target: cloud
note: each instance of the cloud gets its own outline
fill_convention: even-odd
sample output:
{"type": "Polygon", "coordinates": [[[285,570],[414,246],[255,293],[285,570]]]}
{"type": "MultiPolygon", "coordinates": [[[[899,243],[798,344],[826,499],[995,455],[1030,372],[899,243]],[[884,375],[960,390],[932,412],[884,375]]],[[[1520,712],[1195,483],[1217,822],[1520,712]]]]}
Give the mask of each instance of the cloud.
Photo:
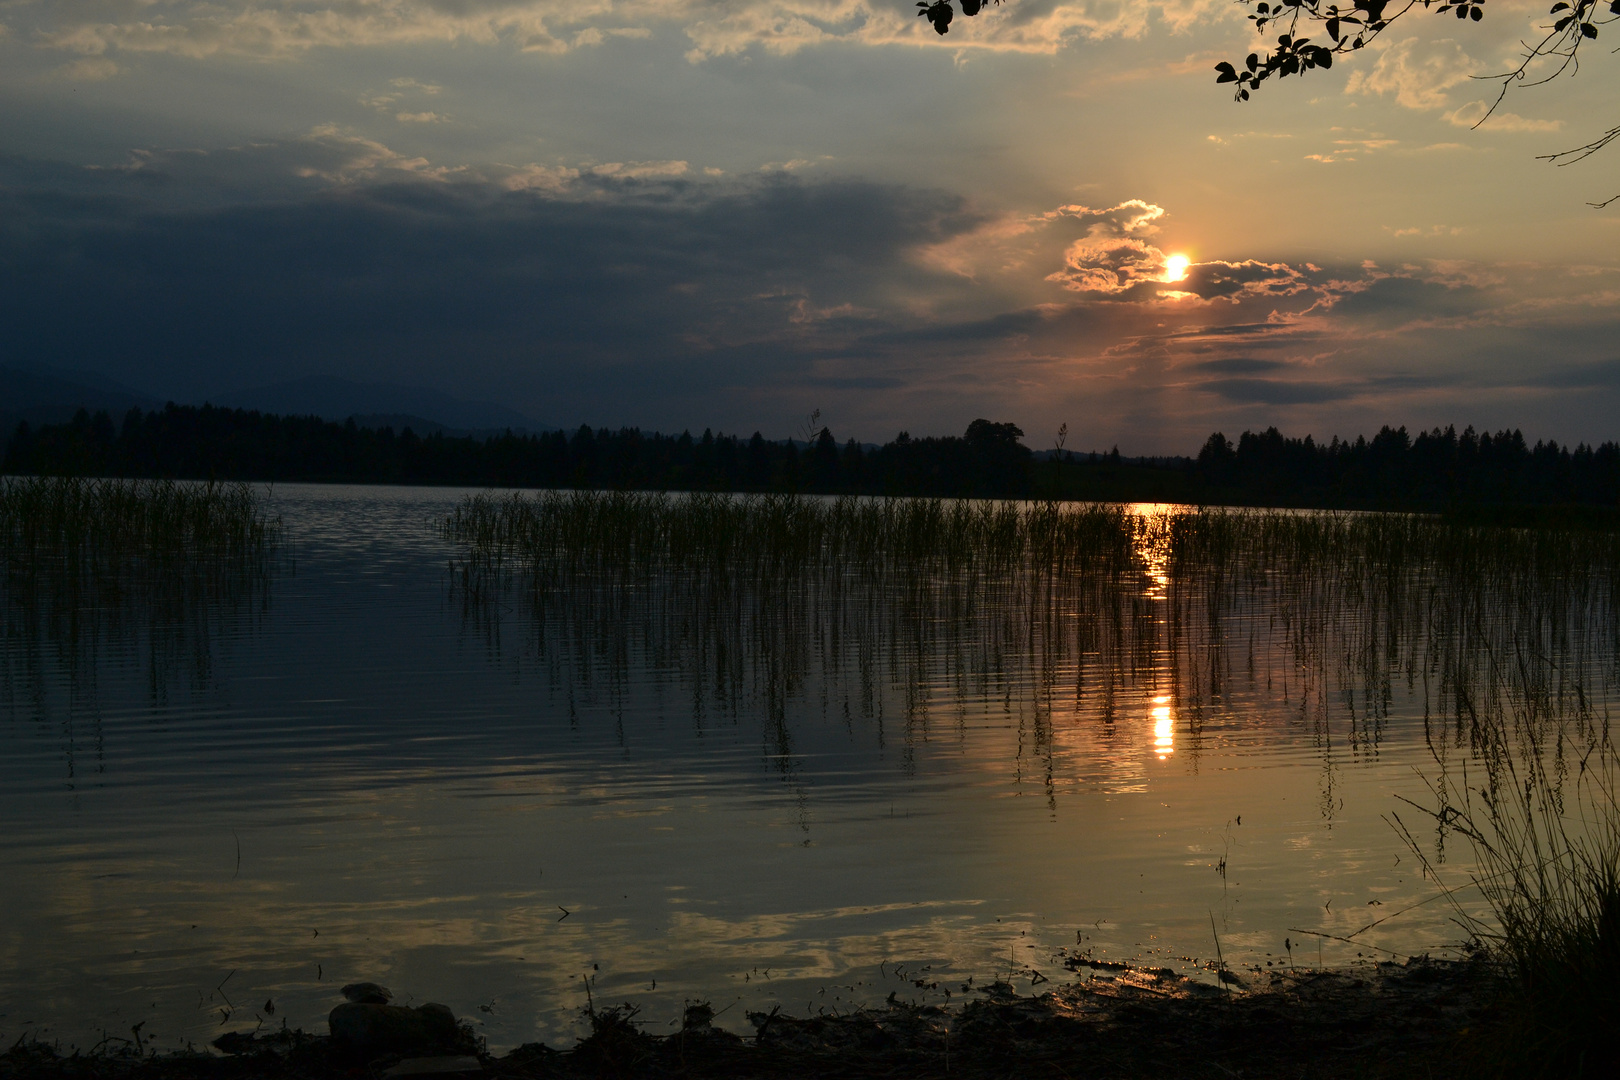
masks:
{"type": "MultiPolygon", "coordinates": [[[[1399,141],[1376,133],[1354,133],[1360,136],[1347,135],[1333,140],[1333,149],[1324,153],[1316,153],[1305,155],[1305,159],[1327,164],[1343,161],[1354,161],[1363,156],[1381,151],[1397,145],[1399,141]]],[[[1335,128],[1336,132],[1342,130],[1335,128]]]]}
{"type": "Polygon", "coordinates": [[[1249,358],[1227,358],[1216,360],[1199,362],[1188,366],[1187,370],[1232,375],[1248,375],[1275,371],[1287,366],[1278,361],[1249,358]]]}
{"type": "Polygon", "coordinates": [[[1105,209],[1094,209],[1081,205],[1067,205],[1046,215],[1048,220],[1071,220],[1082,225],[1085,235],[1072,243],[1064,253],[1064,268],[1048,275],[1047,279],[1076,292],[1121,293],[1142,282],[1162,280],[1165,275],[1166,254],[1145,240],[1159,231],[1158,221],[1166,215],[1163,208],[1138,199],[1133,199],[1105,209]]]}
{"type": "Polygon", "coordinates": [[[1592,364],[1585,364],[1554,371],[1533,373],[1525,380],[1528,384],[1539,387],[1562,389],[1604,390],[1613,392],[1620,389],[1620,357],[1592,364]]]}
{"type": "Polygon", "coordinates": [[[121,70],[116,62],[103,56],[88,56],[67,63],[58,69],[60,76],[70,81],[83,82],[97,82],[112,78],[121,70]]]}
{"type": "Polygon", "coordinates": [[[1492,305],[1492,299],[1479,288],[1468,284],[1452,284],[1406,276],[1388,276],[1373,280],[1363,287],[1340,294],[1333,306],[1335,314],[1342,317],[1373,318],[1436,318],[1474,314],[1492,305]]]}
{"type": "Polygon", "coordinates": [[[1550,132],[1562,130],[1563,120],[1546,120],[1528,119],[1511,112],[1501,111],[1491,112],[1488,103],[1482,100],[1476,100],[1443,114],[1443,119],[1456,126],[1510,132],[1550,132]]]}
{"type": "Polygon", "coordinates": [[[469,391],[528,401],[543,412],[617,423],[683,409],[712,412],[717,393],[787,393],[794,384],[853,394],[901,387],[911,377],[880,360],[895,349],[869,338],[929,323],[909,297],[937,297],[942,275],[918,267],[911,252],[980,223],[950,194],[850,181],[807,182],[785,175],[694,181],[681,162],[516,170],[503,181],[439,168],[330,127],[284,144],[201,155],[153,155],[137,169],[69,172],[47,167],[0,169],[0,272],[16,283],[0,300],[10,347],[41,358],[116,356],[126,379],[151,388],[187,387],[195,394],[319,372],[402,381],[442,381],[454,356],[456,381],[469,391]],[[210,196],[234,183],[231,164],[254,173],[271,166],[287,180],[248,200],[210,196]],[[819,362],[854,349],[860,359],[841,370],[819,362]]]}
{"type": "Polygon", "coordinates": [[[441,179],[455,171],[444,167],[435,167],[424,156],[409,157],[393,150],[379,141],[354,133],[334,124],[324,124],[314,129],[300,141],[314,152],[293,170],[300,177],[317,178],[340,183],[374,180],[388,173],[406,173],[419,177],[441,179]]]}
{"type": "Polygon", "coordinates": [[[1426,40],[1413,37],[1386,45],[1376,43],[1367,51],[1375,51],[1376,58],[1371,65],[1356,68],[1347,80],[1345,93],[1384,96],[1393,95],[1397,103],[1405,108],[1421,110],[1439,109],[1449,104],[1448,90],[1469,80],[1481,70],[1478,62],[1469,57],[1458,42],[1450,39],[1426,40]]]}
{"type": "Polygon", "coordinates": [[[692,44],[687,58],[695,63],[758,49],[778,56],[833,42],[873,46],[903,45],[973,51],[1052,53],[1075,41],[1140,36],[1155,25],[1178,33],[1205,22],[1232,19],[1228,6],[1215,0],[1153,0],[1137,4],[1108,0],[1027,0],[988,9],[975,19],[959,18],[948,39],[940,39],[912,8],[879,0],[738,0],[722,5],[696,0],[292,0],[273,5],[247,0],[172,0],[159,6],[140,0],[87,0],[71,5],[43,5],[23,13],[33,20],[30,32],[44,47],[91,53],[160,53],[197,58],[220,55],[289,58],[314,50],[457,42],[513,47],[529,53],[558,54],[599,46],[612,37],[648,38],[654,23],[678,27],[692,44]]]}
{"type": "Polygon", "coordinates": [[[687,162],[682,160],[654,161],[623,163],[606,163],[591,167],[587,172],[596,176],[632,180],[640,180],[654,178],[669,178],[681,176],[688,172],[689,166],[687,162]]]}
{"type": "Polygon", "coordinates": [[[1285,264],[1250,260],[1235,261],[1213,260],[1188,264],[1182,276],[1170,282],[1167,253],[1141,238],[1157,232],[1165,210],[1138,199],[1099,212],[1083,207],[1064,207],[1061,213],[1085,223],[1088,235],[1070,245],[1064,254],[1064,267],[1046,278],[1073,291],[1114,295],[1133,300],[1192,297],[1204,300],[1234,300],[1242,296],[1291,296],[1309,288],[1303,273],[1285,264]]]}
{"type": "Polygon", "coordinates": [[[1251,378],[1228,378],[1208,381],[1196,384],[1196,389],[1202,392],[1214,394],[1229,401],[1270,405],[1311,404],[1345,400],[1356,395],[1355,388],[1324,383],[1251,378]]]}
{"type": "Polygon", "coordinates": [[[1305,291],[1308,287],[1305,277],[1301,272],[1283,263],[1270,263],[1254,260],[1245,260],[1240,262],[1213,261],[1191,264],[1183,278],[1168,287],[1176,292],[1194,295],[1206,300],[1219,298],[1230,299],[1243,295],[1289,296],[1305,291]]]}
{"type": "Polygon", "coordinates": [[[1017,215],[986,214],[952,192],[784,173],[710,176],[682,161],[562,162],[465,168],[423,159],[331,124],[298,138],[206,151],[153,151],[95,170],[0,156],[0,271],[12,285],[0,300],[10,348],[59,365],[112,364],[120,381],[179,398],[317,373],[454,388],[458,396],[493,398],[559,421],[786,432],[808,406],[836,411],[839,436],[959,430],[976,415],[1013,419],[1031,430],[1090,415],[1099,438],[1151,441],[1143,450],[1186,450],[1212,428],[1351,416],[1406,423],[1420,399],[1438,422],[1484,422],[1458,403],[1499,399],[1501,422],[1530,425],[1523,402],[1544,400],[1577,418],[1559,436],[1589,438],[1613,414],[1620,321],[1607,276],[1570,277],[1541,267],[1430,263],[1400,267],[1298,264],[1242,253],[1193,264],[1180,282],[1162,281],[1160,248],[1173,251],[1175,220],[1162,206],[1140,199],[1017,215]],[[1107,273],[1101,290],[1064,288],[1081,272],[1107,273]]]}

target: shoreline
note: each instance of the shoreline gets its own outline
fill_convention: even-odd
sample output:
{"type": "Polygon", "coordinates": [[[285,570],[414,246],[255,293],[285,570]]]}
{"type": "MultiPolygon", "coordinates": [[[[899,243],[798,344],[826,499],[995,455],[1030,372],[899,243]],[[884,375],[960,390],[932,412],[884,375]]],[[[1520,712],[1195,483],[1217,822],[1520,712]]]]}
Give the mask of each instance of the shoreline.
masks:
{"type": "Polygon", "coordinates": [[[713,1010],[703,1003],[689,1007],[681,1031],[651,1035],[638,1026],[633,1003],[584,1010],[591,1032],[566,1049],[530,1042],[499,1056],[490,1055],[464,1022],[450,1041],[356,1052],[340,1038],[293,1029],[264,1034],[230,1033],[215,1042],[217,1050],[142,1054],[130,1048],[64,1055],[48,1044],[20,1040],[0,1056],[0,1080],[229,1080],[486,1077],[496,1080],[575,1080],[613,1078],[773,1078],[913,1076],[1102,1078],[1147,1076],[1325,1078],[1477,1075],[1489,1062],[1476,1034],[1487,1029],[1496,983],[1486,961],[1417,959],[1344,969],[1269,969],[1237,987],[1216,988],[1160,969],[1127,967],[1022,997],[1006,982],[986,985],[958,1005],[922,1005],[893,1000],[882,1008],[800,1018],[775,1010],[747,1014],[755,1033],[748,1038],[712,1027],[713,1010]]]}

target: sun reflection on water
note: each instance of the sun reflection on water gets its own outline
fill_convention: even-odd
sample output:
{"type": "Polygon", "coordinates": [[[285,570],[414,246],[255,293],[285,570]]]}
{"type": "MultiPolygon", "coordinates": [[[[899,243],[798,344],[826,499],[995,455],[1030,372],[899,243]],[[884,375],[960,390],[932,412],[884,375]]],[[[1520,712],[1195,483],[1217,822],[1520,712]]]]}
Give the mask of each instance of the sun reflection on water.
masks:
{"type": "Polygon", "coordinates": [[[1160,760],[1164,760],[1174,753],[1174,725],[1169,696],[1158,696],[1153,699],[1153,707],[1150,714],[1153,721],[1154,750],[1160,760]]]}
{"type": "Polygon", "coordinates": [[[1171,541],[1169,528],[1172,514],[1186,509],[1175,504],[1153,503],[1138,503],[1128,507],[1135,520],[1134,549],[1148,582],[1144,596],[1155,600],[1164,599],[1170,582],[1169,567],[1171,541]]]}

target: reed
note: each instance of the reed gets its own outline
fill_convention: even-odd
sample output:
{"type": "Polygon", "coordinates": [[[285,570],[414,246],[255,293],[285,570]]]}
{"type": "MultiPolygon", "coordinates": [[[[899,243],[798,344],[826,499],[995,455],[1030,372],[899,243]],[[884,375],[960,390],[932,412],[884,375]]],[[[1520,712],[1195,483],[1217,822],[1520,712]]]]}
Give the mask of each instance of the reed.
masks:
{"type": "Polygon", "coordinates": [[[186,484],[170,481],[0,477],[0,602],[6,635],[76,641],[118,626],[166,623],[178,628],[194,620],[196,603],[261,599],[282,538],[282,525],[248,484],[186,484]]]}
{"type": "Polygon", "coordinates": [[[200,559],[242,562],[263,558],[275,548],[281,536],[281,522],[265,514],[251,486],[243,483],[196,485],[164,480],[102,480],[54,477],[0,477],[0,550],[15,569],[27,572],[57,567],[79,569],[133,562],[178,564],[200,559]]]}
{"type": "Polygon", "coordinates": [[[822,574],[871,575],[902,569],[909,575],[951,575],[1004,571],[1026,565],[1032,556],[1055,573],[1083,564],[1129,562],[1133,534],[1130,516],[1117,507],[917,499],[825,498],[767,495],[547,492],[539,495],[470,495],[443,524],[443,536],[465,548],[461,571],[469,584],[482,575],[516,566],[541,588],[562,584],[584,573],[623,577],[664,573],[799,577],[822,574]]]}
{"type": "Polygon", "coordinates": [[[1317,735],[1324,759],[1321,814],[1336,814],[1336,757],[1377,754],[1399,682],[1420,696],[1432,762],[1432,832],[1411,839],[1437,876],[1449,876],[1448,844],[1466,840],[1485,908],[1459,906],[1458,914],[1503,972],[1504,1010],[1525,1027],[1513,1037],[1520,1071],[1597,1071],[1590,1032],[1607,1032],[1595,1011],[1616,1005],[1608,973],[1620,956],[1620,784],[1606,707],[1620,674],[1620,534],[1587,528],[1515,528],[1440,516],[1177,508],[1158,514],[1075,504],[761,496],[545,493],[468,498],[443,525],[463,553],[456,570],[471,607],[515,584],[526,598],[538,647],[566,673],[605,669],[610,686],[639,649],[644,663],[691,672],[695,697],[733,710],[752,700],[782,761],[793,756],[787,705],[817,674],[859,688],[845,707],[883,720],[882,684],[905,689],[904,738],[926,739],[938,686],[1027,694],[1034,759],[1052,796],[1054,726],[1093,718],[1105,729],[1128,702],[1168,694],[1185,732],[1177,752],[1196,755],[1205,723],[1260,724],[1252,709],[1233,708],[1233,690],[1271,690],[1317,735]],[[1032,688],[1016,682],[1022,669],[1037,674],[1032,688]]]}

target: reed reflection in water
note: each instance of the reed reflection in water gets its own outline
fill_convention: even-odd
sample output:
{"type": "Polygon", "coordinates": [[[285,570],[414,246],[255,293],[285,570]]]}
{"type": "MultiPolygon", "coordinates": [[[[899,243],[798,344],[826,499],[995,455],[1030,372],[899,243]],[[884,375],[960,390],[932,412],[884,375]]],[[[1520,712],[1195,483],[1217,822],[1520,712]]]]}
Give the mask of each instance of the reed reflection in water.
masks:
{"type": "Polygon", "coordinates": [[[35,720],[60,726],[68,784],[72,783],[84,752],[92,747],[96,770],[105,769],[97,679],[110,653],[137,660],[146,673],[148,699],[156,707],[211,685],[216,643],[263,616],[281,541],[281,521],[266,511],[263,497],[248,484],[206,484],[43,477],[0,477],[0,558],[4,575],[0,591],[0,698],[14,715],[25,701],[35,720]]]}
{"type": "MultiPolygon", "coordinates": [[[[1425,778],[1435,866],[1444,863],[1452,794],[1471,761],[1484,763],[1484,801],[1496,814],[1506,782],[1535,789],[1561,814],[1563,781],[1573,760],[1584,775],[1611,776],[1608,711],[1620,656],[1620,612],[1613,603],[1620,539],[1608,532],[1490,529],[1427,516],[894,500],[554,493],[537,498],[472,496],[445,521],[445,536],[465,546],[452,571],[468,618],[499,634],[492,597],[517,594],[536,656],[549,662],[553,677],[588,694],[599,680],[617,688],[636,670],[677,671],[692,691],[696,724],[709,701],[766,715],[772,755],[791,773],[794,752],[783,704],[811,687],[848,717],[872,718],[881,734],[897,719],[906,754],[936,736],[936,714],[971,700],[1028,698],[1027,727],[1020,709],[1016,780],[1037,769],[1049,804],[1090,778],[1057,769],[1057,748],[1068,737],[1111,743],[1123,708],[1149,716],[1152,753],[1162,762],[1176,752],[1177,716],[1185,729],[1184,755],[1195,770],[1208,740],[1288,726],[1307,730],[1320,758],[1319,814],[1329,825],[1342,808],[1340,764],[1380,753],[1400,683],[1422,710],[1425,778]],[[902,716],[887,717],[881,685],[905,690],[902,716]]],[[[1608,785],[1575,810],[1578,822],[1613,822],[1600,805],[1608,785]]],[[[1429,855],[1391,806],[1394,827],[1429,855]]]]}
{"type": "Polygon", "coordinates": [[[517,497],[406,489],[305,487],[275,492],[299,560],[246,593],[218,591],[156,625],[121,599],[75,608],[159,639],[81,633],[71,649],[65,623],[17,617],[4,640],[9,748],[0,796],[0,896],[13,920],[1,931],[0,1028],[40,1015],[61,1034],[131,1025],[201,1041],[269,997],[289,1022],[318,1028],[336,979],[375,978],[401,993],[447,1001],[503,1046],[568,1031],[588,973],[598,1000],[636,1000],[660,1024],[692,997],[810,1012],[902,995],[940,1001],[970,977],[1061,978],[1074,950],[1148,958],[1207,979],[1212,911],[1229,961],[1276,962],[1291,926],[1352,938],[1321,941],[1324,961],[1432,948],[1460,937],[1443,904],[1430,903],[1357,935],[1364,924],[1436,895],[1386,816],[1400,811],[1447,879],[1471,869],[1471,848],[1415,819],[1399,800],[1457,791],[1462,772],[1499,760],[1599,761],[1616,670],[1613,537],[1465,529],[1427,518],[994,503],[542,493],[517,497]],[[102,773],[65,794],[58,769],[64,718],[80,724],[90,708],[107,716],[102,773]],[[206,678],[191,676],[200,620],[208,635],[206,678]]]}

